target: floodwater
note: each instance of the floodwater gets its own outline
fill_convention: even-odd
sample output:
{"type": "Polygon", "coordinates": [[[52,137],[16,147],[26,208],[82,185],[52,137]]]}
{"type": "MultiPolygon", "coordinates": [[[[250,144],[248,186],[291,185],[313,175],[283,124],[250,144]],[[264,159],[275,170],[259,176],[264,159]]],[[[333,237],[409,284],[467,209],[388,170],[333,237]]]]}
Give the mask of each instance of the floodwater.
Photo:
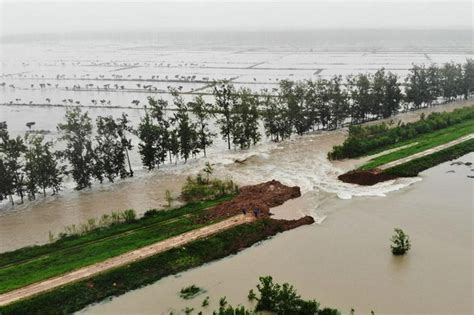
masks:
{"type": "MultiPolygon", "coordinates": [[[[227,151],[223,140],[217,137],[206,158],[192,159],[185,164],[167,165],[150,173],[142,169],[137,149],[137,139],[133,138],[134,149],[130,156],[136,177],[110,184],[94,184],[91,190],[74,191],[72,181],[66,178],[64,190],[58,195],[12,207],[5,201],[0,204],[0,252],[47,242],[49,230],[56,235],[65,225],[76,224],[105,213],[133,208],[140,214],[148,209],[162,206],[167,188],[176,196],[187,176],[198,172],[208,160],[214,165],[216,176],[232,178],[241,185],[276,179],[288,185],[300,185],[304,196],[275,209],[276,217],[298,217],[308,213],[323,223],[288,232],[238,255],[183,273],[181,278],[170,277],[146,288],[89,309],[92,313],[155,313],[185,307],[175,293],[183,286],[193,283],[204,286],[215,302],[217,295],[226,294],[233,303],[244,303],[247,290],[254,286],[259,275],[272,274],[279,280],[294,283],[303,295],[320,299],[323,304],[347,310],[352,306],[360,311],[371,310],[396,313],[417,312],[462,313],[469,309],[472,268],[472,206],[472,182],[460,172],[445,174],[443,167],[427,171],[421,178],[401,179],[366,187],[341,183],[336,176],[364,161],[349,160],[331,164],[326,158],[329,148],[344,141],[346,130],[318,132],[276,144],[265,139],[257,146],[245,151],[227,151]],[[394,226],[404,227],[414,239],[414,250],[404,259],[393,259],[388,252],[388,239],[394,226]]],[[[282,79],[305,80],[362,72],[372,73],[382,66],[404,77],[412,63],[462,62],[473,57],[471,31],[354,31],[348,36],[345,31],[262,33],[138,34],[95,38],[31,38],[3,39],[0,48],[0,90],[0,121],[7,121],[12,136],[22,135],[27,131],[26,122],[35,121],[34,129],[50,131],[46,137],[58,146],[56,126],[63,118],[66,105],[85,106],[93,119],[99,115],[119,116],[125,111],[135,125],[140,119],[147,96],[170,98],[166,91],[168,86],[183,89],[187,101],[195,92],[206,93],[213,91],[208,82],[222,78],[232,79],[236,87],[248,87],[255,91],[275,88],[282,79]],[[140,100],[140,106],[130,105],[133,100],[140,100]]],[[[460,102],[424,110],[424,112],[450,110],[467,104],[460,102]]],[[[419,118],[420,112],[398,115],[404,122],[419,118]]]]}
{"type": "MultiPolygon", "coordinates": [[[[214,146],[210,151],[207,158],[191,159],[187,164],[165,165],[162,169],[149,172],[140,169],[139,159],[134,151],[132,159],[136,174],[134,178],[119,180],[115,183],[94,184],[92,188],[79,192],[70,188],[73,183],[66,181],[67,188],[56,196],[40,197],[35,201],[12,207],[5,201],[0,209],[0,252],[8,251],[34,244],[42,244],[49,241],[49,231],[56,235],[64,230],[64,226],[81,223],[92,217],[98,217],[102,214],[132,208],[140,214],[151,208],[161,208],[165,203],[165,191],[169,189],[174,197],[179,195],[180,189],[186,178],[202,169],[208,160],[214,166],[216,177],[231,178],[241,185],[258,183],[272,179],[276,179],[287,185],[298,185],[304,193],[315,191],[316,195],[309,195],[311,208],[310,214],[317,219],[322,219],[326,215],[319,205],[327,198],[320,192],[335,194],[342,199],[366,196],[384,196],[389,192],[398,190],[417,182],[420,178],[402,179],[378,184],[370,187],[366,187],[343,183],[337,180],[337,176],[363,162],[363,160],[348,160],[331,163],[326,159],[327,153],[333,145],[340,144],[345,138],[346,130],[328,132],[317,132],[277,144],[266,141],[249,150],[239,151],[228,151],[222,148],[223,144],[214,146]],[[245,163],[235,163],[236,159],[245,163]]],[[[413,120],[424,112],[453,109],[467,104],[462,103],[447,105],[424,110],[416,113],[401,114],[396,118],[405,121],[413,120]]]]}
{"type": "MultiPolygon", "coordinates": [[[[153,284],[83,310],[82,314],[168,314],[172,311],[177,314],[188,305],[206,314],[218,307],[218,299],[225,295],[230,303],[251,306],[246,298],[248,291],[257,284],[259,275],[272,275],[277,282],[288,282],[294,285],[303,297],[315,298],[326,306],[336,307],[347,314],[352,307],[360,314],[368,314],[372,310],[379,314],[473,314],[473,300],[473,201],[474,183],[472,166],[454,165],[448,162],[421,173],[422,181],[384,197],[364,197],[342,200],[328,194],[309,192],[301,198],[272,210],[281,216],[295,211],[295,205],[309,213],[312,207],[311,202],[315,195],[326,195],[321,205],[327,218],[322,225],[315,224],[284,233],[233,256],[161,280],[153,284]],[[389,239],[395,227],[403,228],[409,235],[412,241],[412,250],[404,257],[391,256],[389,239]],[[181,300],[178,293],[180,289],[191,284],[204,288],[207,292],[189,301],[181,300]],[[211,306],[204,310],[200,305],[205,296],[211,296],[211,306]]],[[[459,159],[464,162],[474,162],[474,152],[459,159]]]]}

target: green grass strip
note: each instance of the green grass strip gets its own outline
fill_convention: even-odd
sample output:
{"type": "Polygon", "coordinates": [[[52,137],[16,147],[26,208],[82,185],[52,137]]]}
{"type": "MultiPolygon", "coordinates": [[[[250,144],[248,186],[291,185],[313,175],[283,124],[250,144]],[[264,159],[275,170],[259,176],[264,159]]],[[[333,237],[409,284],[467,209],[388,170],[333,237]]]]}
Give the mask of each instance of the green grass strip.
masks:
{"type": "Polygon", "coordinates": [[[408,141],[404,141],[391,146],[385,147],[383,151],[415,143],[417,143],[409,147],[392,152],[388,154],[382,155],[373,159],[368,163],[359,168],[362,170],[369,170],[393,161],[395,161],[443,144],[447,143],[469,134],[474,133],[474,120],[470,120],[463,123],[458,124],[428,134],[424,134],[408,141]]]}
{"type": "Polygon", "coordinates": [[[114,269],[91,278],[70,284],[36,296],[10,304],[0,308],[0,315],[14,314],[69,314],[77,311],[92,303],[98,302],[110,297],[119,295],[152,283],[166,276],[180,272],[235,253],[260,241],[285,230],[284,222],[270,219],[262,219],[255,222],[237,226],[209,238],[192,242],[183,247],[173,249],[132,264],[114,269]]]}
{"type": "Polygon", "coordinates": [[[143,218],[129,224],[125,223],[111,226],[107,228],[94,230],[82,236],[68,238],[49,244],[21,249],[0,255],[0,293],[6,292],[99,262],[107,259],[201,227],[216,222],[212,221],[201,224],[196,223],[193,218],[207,208],[231,198],[229,196],[216,200],[190,204],[174,210],[161,211],[150,217],[143,218]]]}
{"type": "Polygon", "coordinates": [[[447,161],[453,160],[471,152],[474,152],[474,139],[471,139],[464,142],[434,153],[430,155],[422,157],[394,167],[388,169],[383,172],[389,174],[390,174],[402,177],[410,177],[417,176],[421,172],[432,167],[447,161]]]}

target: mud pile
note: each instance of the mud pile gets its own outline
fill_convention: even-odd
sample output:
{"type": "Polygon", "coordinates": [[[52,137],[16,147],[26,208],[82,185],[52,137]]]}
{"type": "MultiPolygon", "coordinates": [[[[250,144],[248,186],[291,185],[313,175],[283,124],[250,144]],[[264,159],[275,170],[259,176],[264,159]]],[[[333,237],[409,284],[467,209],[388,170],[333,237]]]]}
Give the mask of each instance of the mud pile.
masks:
{"type": "Polygon", "coordinates": [[[264,217],[268,217],[270,212],[270,208],[275,207],[282,204],[286,201],[301,196],[300,188],[296,186],[292,187],[286,186],[275,180],[272,180],[261,184],[245,186],[240,188],[240,193],[236,197],[229,201],[224,202],[214,207],[207,209],[205,213],[200,217],[199,221],[208,221],[216,218],[229,217],[245,212],[250,215],[254,215],[254,210],[259,210],[259,216],[264,217]]]}
{"type": "Polygon", "coordinates": [[[366,186],[370,186],[383,181],[392,180],[397,178],[397,176],[385,173],[375,170],[364,171],[360,170],[354,170],[338,176],[338,179],[344,182],[349,183],[362,185],[366,186]]]}

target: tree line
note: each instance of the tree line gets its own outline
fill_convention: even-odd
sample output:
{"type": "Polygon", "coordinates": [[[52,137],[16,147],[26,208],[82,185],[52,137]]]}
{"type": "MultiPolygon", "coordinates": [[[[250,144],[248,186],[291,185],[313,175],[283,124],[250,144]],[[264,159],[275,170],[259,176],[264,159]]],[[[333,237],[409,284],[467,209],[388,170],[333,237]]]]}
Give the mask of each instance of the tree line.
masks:
{"type": "Polygon", "coordinates": [[[48,189],[55,195],[61,188],[63,175],[70,175],[76,184],[78,190],[90,187],[94,180],[112,182],[119,178],[134,176],[128,153],[133,148],[130,136],[134,134],[139,138],[138,149],[143,166],[150,171],[166,163],[176,163],[181,159],[186,163],[189,159],[200,154],[205,155],[217,136],[210,128],[211,121],[215,121],[220,135],[230,149],[246,149],[262,140],[261,125],[267,137],[274,141],[281,141],[295,134],[301,135],[316,129],[336,129],[348,123],[357,124],[370,120],[390,117],[401,110],[416,109],[431,105],[436,101],[449,101],[461,97],[468,98],[474,90],[474,61],[469,59],[463,64],[446,63],[440,67],[435,66],[413,65],[403,83],[395,73],[381,69],[373,74],[363,74],[351,75],[344,79],[337,75],[329,79],[308,80],[296,82],[282,79],[277,89],[263,90],[257,95],[247,88],[236,89],[229,81],[214,82],[214,104],[209,103],[201,96],[196,96],[187,103],[177,89],[171,89],[173,112],[166,111],[171,107],[168,101],[149,97],[144,115],[137,126],[132,125],[126,114],[116,119],[111,116],[99,116],[94,123],[87,112],[83,112],[77,107],[67,109],[64,121],[58,125],[59,139],[66,147],[62,150],[53,151],[53,143],[40,136],[9,137],[6,121],[0,124],[0,201],[8,197],[13,204],[13,196],[17,195],[22,203],[26,195],[32,201],[39,192],[45,195],[48,189]]]}

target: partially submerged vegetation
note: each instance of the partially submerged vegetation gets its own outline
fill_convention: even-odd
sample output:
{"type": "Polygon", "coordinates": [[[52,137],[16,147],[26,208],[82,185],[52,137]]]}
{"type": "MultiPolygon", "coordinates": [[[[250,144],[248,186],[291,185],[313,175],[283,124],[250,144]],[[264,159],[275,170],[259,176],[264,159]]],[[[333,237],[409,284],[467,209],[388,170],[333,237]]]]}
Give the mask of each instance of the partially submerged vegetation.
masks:
{"type": "MultiPolygon", "coordinates": [[[[128,153],[133,147],[130,135],[134,134],[139,138],[138,149],[144,168],[151,170],[160,167],[169,160],[170,165],[181,159],[184,163],[202,153],[206,157],[206,151],[217,135],[209,129],[212,119],[219,128],[220,135],[227,143],[228,149],[247,149],[256,144],[263,138],[259,126],[263,124],[265,134],[274,141],[286,140],[295,134],[301,135],[319,129],[331,130],[345,126],[393,116],[402,110],[406,111],[445,103],[456,99],[472,97],[474,68],[473,60],[469,59],[463,64],[448,63],[440,67],[433,65],[429,67],[413,65],[404,83],[405,90],[396,74],[380,69],[374,74],[360,74],[344,78],[337,75],[331,78],[296,82],[285,80],[280,81],[277,89],[256,94],[247,88],[236,89],[229,81],[212,82],[214,104],[207,103],[200,95],[185,103],[181,90],[171,88],[169,92],[173,98],[173,115],[167,114],[170,105],[168,101],[149,97],[145,114],[137,126],[132,126],[126,114],[116,119],[111,116],[98,116],[94,125],[87,112],[83,112],[79,105],[67,109],[63,123],[58,124],[59,137],[65,148],[53,152],[51,143],[41,140],[27,149],[22,138],[4,140],[0,136],[0,200],[7,198],[14,204],[13,196],[18,196],[22,202],[26,194],[32,200],[40,191],[46,196],[46,189],[55,193],[60,190],[64,176],[71,176],[78,190],[90,187],[94,182],[113,181],[133,175],[128,153]],[[30,165],[41,165],[41,168],[27,167],[27,151],[41,150],[49,158],[44,162],[41,154],[29,154],[30,165]],[[41,176],[51,178],[47,180],[38,180],[37,169],[42,169],[41,176]]],[[[373,141],[367,149],[364,142],[358,144],[360,149],[350,143],[333,151],[329,156],[334,159],[359,156],[381,145],[392,144],[386,141],[373,141]]],[[[73,105],[73,99],[64,99],[63,103],[73,105]]],[[[0,122],[0,127],[6,131],[7,122],[0,122]]],[[[361,133],[355,127],[353,133],[361,133]]],[[[141,101],[133,100],[136,105],[141,101]]]]}
{"type": "Polygon", "coordinates": [[[391,239],[392,244],[391,246],[391,250],[393,255],[398,256],[405,255],[411,248],[411,243],[409,237],[403,230],[399,228],[395,228],[394,230],[394,234],[391,239]]]}
{"type": "Polygon", "coordinates": [[[391,150],[390,152],[377,156],[356,170],[348,172],[339,176],[342,181],[364,185],[372,185],[382,181],[390,180],[399,177],[408,177],[417,176],[420,172],[443,162],[457,158],[474,150],[474,140],[467,138],[466,140],[460,138],[474,133],[474,106],[456,110],[450,113],[434,113],[414,123],[403,125],[393,128],[389,128],[385,125],[352,128],[349,137],[342,146],[337,146],[329,153],[330,157],[358,156],[391,150]],[[398,165],[392,166],[387,163],[400,160],[453,141],[458,139],[465,141],[446,147],[436,152],[413,159],[398,165]]]}
{"type": "MultiPolygon", "coordinates": [[[[282,284],[274,283],[271,276],[259,277],[259,283],[256,287],[257,293],[250,289],[249,300],[257,302],[253,309],[239,305],[235,307],[227,303],[226,296],[219,299],[219,309],[213,312],[214,315],[256,315],[262,312],[270,312],[277,315],[338,315],[342,314],[337,309],[329,308],[322,308],[319,302],[313,299],[309,300],[304,299],[299,295],[294,287],[287,283],[282,284]]],[[[201,304],[204,309],[208,306],[208,298],[205,299],[206,303],[201,304]]],[[[184,309],[189,311],[189,308],[184,309]]]]}
{"type": "MultiPolygon", "coordinates": [[[[474,106],[457,109],[452,112],[432,113],[426,117],[422,115],[421,119],[413,123],[401,124],[392,128],[385,123],[367,126],[351,126],[349,129],[349,135],[342,145],[335,146],[332,151],[327,154],[329,158],[335,160],[346,158],[354,158],[362,156],[369,155],[402,146],[422,140],[426,135],[434,133],[434,136],[450,134],[454,131],[458,133],[444,140],[446,142],[466,134],[473,132],[474,118],[474,106]]],[[[438,143],[443,142],[438,139],[438,143]]],[[[409,149],[414,150],[411,146],[409,149]]]]}
{"type": "Polygon", "coordinates": [[[184,299],[191,299],[195,297],[200,294],[206,292],[203,289],[193,284],[180,290],[180,297],[184,299]]]}
{"type": "Polygon", "coordinates": [[[184,270],[201,265],[204,263],[230,255],[278,233],[310,222],[306,220],[288,221],[263,218],[251,223],[240,225],[208,238],[189,243],[184,247],[174,248],[162,253],[122,267],[116,268],[88,279],[80,281],[1,307],[0,313],[4,315],[11,314],[68,314],[79,310],[92,303],[101,301],[109,297],[121,295],[130,290],[135,289],[154,282],[168,275],[177,273],[184,270]]]}
{"type": "Polygon", "coordinates": [[[189,176],[186,181],[182,189],[181,197],[186,201],[214,199],[224,195],[233,194],[239,194],[239,187],[230,179],[223,180],[211,177],[213,170],[212,166],[207,162],[205,168],[194,177],[189,176]]]}

